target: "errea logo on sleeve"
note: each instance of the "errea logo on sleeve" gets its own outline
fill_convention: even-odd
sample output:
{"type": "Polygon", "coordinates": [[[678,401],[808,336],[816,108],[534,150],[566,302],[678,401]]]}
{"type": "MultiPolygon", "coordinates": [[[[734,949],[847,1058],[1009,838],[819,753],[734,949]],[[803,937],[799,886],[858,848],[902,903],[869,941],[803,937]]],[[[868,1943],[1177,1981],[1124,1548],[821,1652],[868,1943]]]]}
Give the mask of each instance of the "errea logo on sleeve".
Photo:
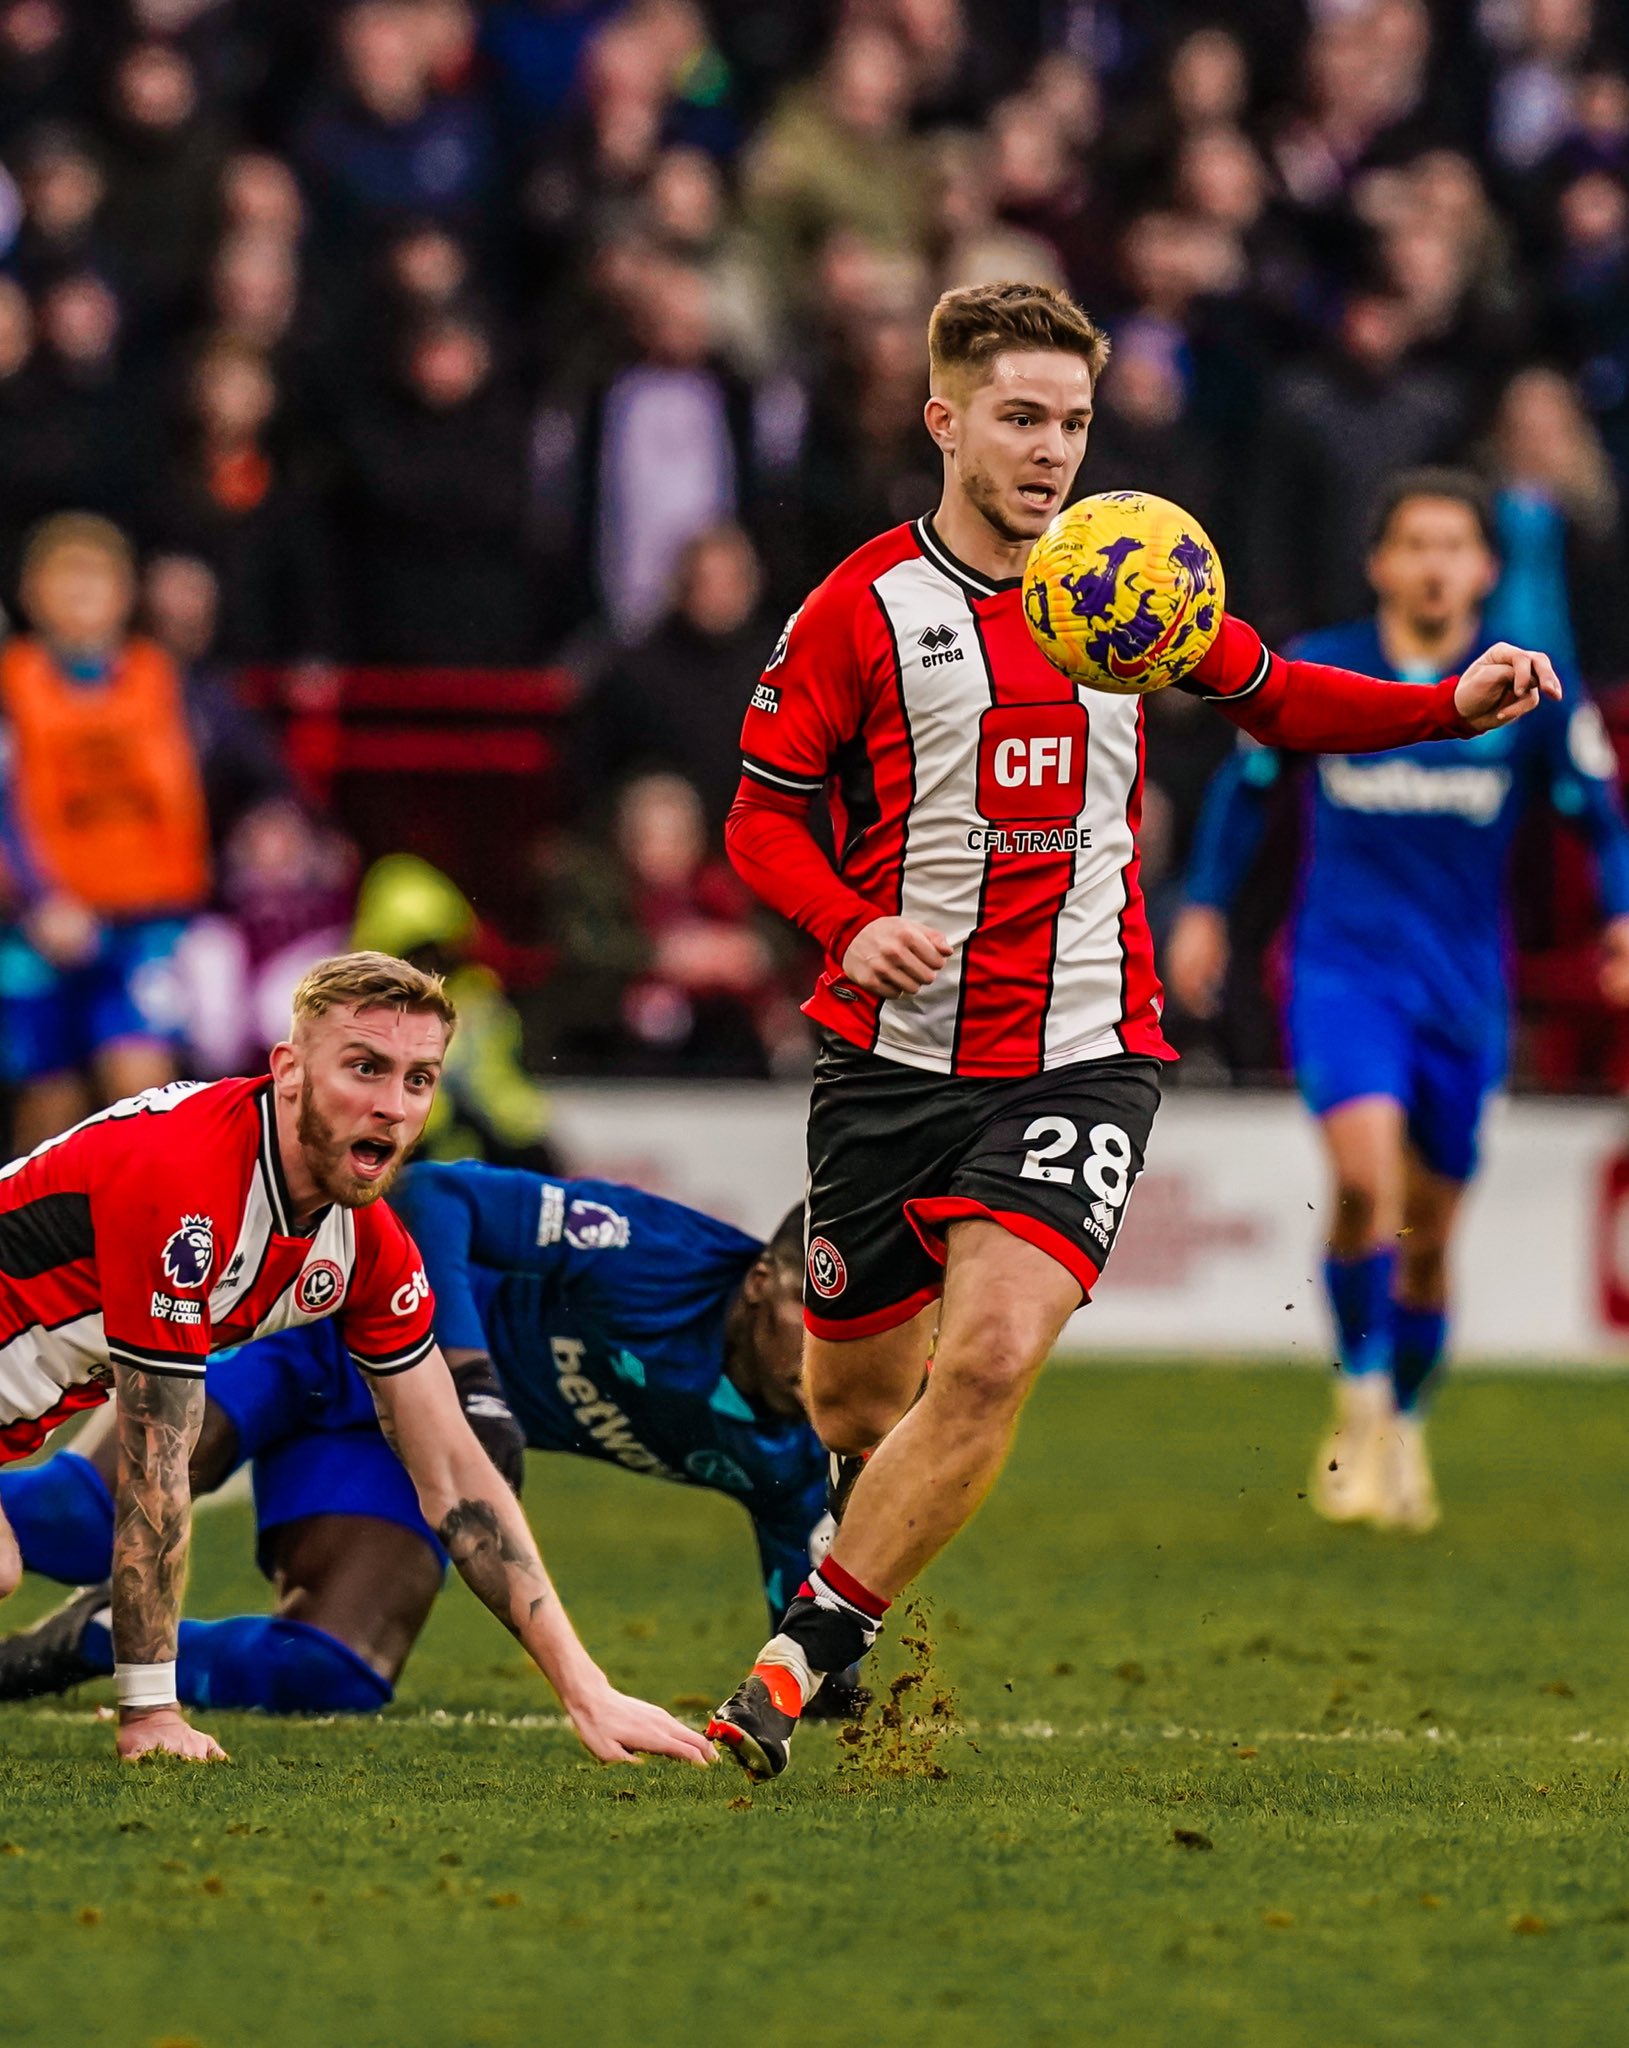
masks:
{"type": "Polygon", "coordinates": [[[390,1305],[393,1313],[401,1318],[414,1313],[419,1303],[430,1299],[430,1289],[425,1269],[421,1268],[392,1295],[390,1305]]]}

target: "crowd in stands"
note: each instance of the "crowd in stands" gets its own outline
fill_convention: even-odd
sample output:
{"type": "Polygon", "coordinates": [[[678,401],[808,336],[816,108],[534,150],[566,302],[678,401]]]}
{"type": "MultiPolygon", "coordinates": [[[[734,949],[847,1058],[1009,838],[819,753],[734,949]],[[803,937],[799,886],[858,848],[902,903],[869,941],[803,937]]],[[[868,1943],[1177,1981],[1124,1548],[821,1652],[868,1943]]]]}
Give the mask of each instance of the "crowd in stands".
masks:
{"type": "MultiPolygon", "coordinates": [[[[523,1154],[542,1129],[521,1054],[535,1069],[699,1073],[795,1072],[808,1056],[794,1002],[808,965],[720,863],[741,707],[782,616],[845,551],[886,525],[928,508],[938,456],[921,429],[924,312],[947,285],[1018,275],[1069,285],[1115,340],[1084,473],[1086,488],[1149,487],[1189,506],[1210,527],[1228,566],[1230,603],[1277,641],[1366,608],[1363,534],[1376,488],[1399,466],[1450,458],[1475,463],[1495,489],[1507,570],[1489,628],[1546,648],[1600,687],[1629,673],[1622,493],[1629,482],[1629,57],[1608,0],[0,0],[0,598],[18,629],[3,670],[6,1068],[29,1136],[96,1091],[151,1070],[52,1034],[29,1005],[124,949],[120,988],[154,1003],[150,1045],[199,1072],[243,1064],[272,1030],[296,963],[351,929],[365,862],[282,759],[275,727],[246,707],[245,669],[563,666],[576,680],[556,817],[516,821],[536,913],[529,929],[487,932],[460,884],[445,883],[425,946],[451,950],[491,991],[518,947],[524,1018],[504,1010],[491,1043],[504,1115],[471,1112],[472,1143],[523,1154]],[[174,866],[129,898],[41,871],[41,764],[108,676],[148,693],[127,715],[159,753],[174,866]],[[116,627],[76,655],[54,608],[100,576],[116,627]],[[69,693],[31,726],[27,627],[53,645],[69,693]],[[38,1068],[51,1046],[74,1048],[73,1075],[38,1068]]],[[[1145,871],[1158,919],[1169,907],[1199,797],[1231,734],[1176,693],[1151,701],[1145,871]]],[[[106,731],[73,770],[117,787],[106,731]]]]}

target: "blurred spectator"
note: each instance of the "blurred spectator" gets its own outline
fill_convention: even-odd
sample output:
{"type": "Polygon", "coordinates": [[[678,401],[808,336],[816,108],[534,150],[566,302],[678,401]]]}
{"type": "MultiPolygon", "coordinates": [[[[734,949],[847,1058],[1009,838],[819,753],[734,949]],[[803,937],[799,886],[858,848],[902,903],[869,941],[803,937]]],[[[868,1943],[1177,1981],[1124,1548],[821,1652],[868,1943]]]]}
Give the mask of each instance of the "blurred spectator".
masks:
{"type": "Polygon", "coordinates": [[[227,159],[220,182],[220,212],[228,233],[262,234],[293,248],[302,240],[306,225],[304,198],[292,169],[280,157],[265,151],[243,151],[227,159]]]}
{"type": "Polygon", "coordinates": [[[96,1106],[85,1089],[91,1079],[102,1103],[174,1078],[174,1041],[182,1021],[171,962],[186,918],[202,906],[209,884],[208,838],[202,791],[175,670],[160,647],[127,631],[137,594],[131,553],[122,533],[98,517],[68,513],[46,523],[31,540],[23,565],[22,604],[33,633],[12,639],[0,653],[0,696],[10,744],[3,787],[6,880],[14,924],[0,939],[0,1057],[18,1093],[13,1141],[28,1151],[96,1106]]]}
{"type": "Polygon", "coordinates": [[[594,385],[575,410],[547,407],[533,435],[532,495],[565,576],[583,583],[582,568],[591,564],[592,589],[613,631],[620,638],[637,639],[652,625],[665,604],[679,554],[696,534],[744,509],[751,494],[755,456],[753,410],[749,388],[713,358],[706,282],[696,270],[664,261],[650,267],[632,314],[636,358],[594,385]]]}
{"type": "Polygon", "coordinates": [[[716,161],[698,147],[677,146],[666,149],[653,165],[645,190],[645,208],[650,230],[658,246],[701,274],[707,283],[709,328],[719,354],[738,372],[749,377],[766,374],[774,367],[780,350],[780,335],[760,247],[731,223],[728,190],[716,161]]]}
{"type": "Polygon", "coordinates": [[[13,255],[16,273],[33,290],[72,269],[106,267],[113,253],[102,221],[108,184],[99,159],[81,133],[59,123],[32,130],[19,150],[21,214],[13,255]]]}
{"type": "Polygon", "coordinates": [[[556,1057],[567,1068],[664,1074],[756,1076],[807,1054],[807,1037],[750,899],[720,855],[709,853],[701,800],[692,786],[675,774],[649,774],[626,785],[618,802],[611,847],[567,849],[552,873],[547,932],[559,955],[543,1004],[556,1057]]]}
{"type": "Polygon", "coordinates": [[[224,136],[200,102],[197,76],[189,59],[174,45],[152,41],[136,43],[121,56],[112,74],[108,194],[104,211],[104,229],[120,251],[120,276],[132,305],[145,320],[167,323],[177,314],[203,265],[215,226],[218,188],[225,151],[224,136]]]}
{"type": "Polygon", "coordinates": [[[1012,278],[1061,286],[1067,284],[1058,252],[1048,239],[997,219],[994,154],[984,136],[964,131],[942,135],[929,149],[930,245],[936,262],[936,291],[1012,278]]]}
{"type": "Polygon", "coordinates": [[[223,335],[206,345],[193,369],[178,455],[152,518],[169,547],[201,556],[211,565],[219,588],[216,650],[227,661],[286,661],[331,653],[336,645],[324,511],[301,472],[298,453],[289,447],[286,425],[278,420],[279,392],[269,359],[242,340],[223,335]]]}
{"type": "Polygon", "coordinates": [[[355,851],[339,832],[312,819],[292,797],[272,797],[244,813],[228,833],[222,850],[215,910],[191,923],[180,942],[174,962],[184,1003],[187,1042],[193,1065],[206,1077],[251,1072],[263,1066],[268,1049],[286,1034],[293,990],[311,964],[346,947],[355,887],[355,851]]]}
{"type": "Polygon", "coordinates": [[[1594,0],[1513,0],[1513,4],[1483,10],[1499,48],[1499,66],[1491,94],[1489,140],[1496,159],[1508,170],[1519,173],[1531,170],[1572,131],[1575,82],[1596,29],[1594,0]]]}
{"type": "Polygon", "coordinates": [[[351,0],[338,18],[338,85],[316,105],[300,138],[300,156],[323,205],[324,224],[336,237],[351,242],[371,236],[389,218],[412,215],[478,226],[496,174],[493,140],[480,101],[437,85],[433,75],[435,46],[423,35],[413,0],[351,0]]]}
{"type": "Polygon", "coordinates": [[[531,568],[520,541],[525,487],[526,440],[522,411],[496,374],[490,341],[479,325],[461,316],[443,316],[412,335],[403,351],[398,381],[379,396],[367,399],[347,425],[346,480],[356,608],[351,631],[356,652],[366,661],[495,664],[524,662],[534,651],[536,601],[531,568]]]}
{"type": "Polygon", "coordinates": [[[8,143],[15,134],[43,119],[67,119],[81,110],[83,78],[82,61],[76,62],[74,27],[68,0],[7,0],[0,8],[0,146],[8,143]]]}
{"type": "Polygon", "coordinates": [[[856,24],[837,35],[818,79],[789,89],[748,151],[745,172],[749,216],[787,304],[797,302],[800,274],[833,227],[847,227],[885,248],[917,245],[925,227],[925,201],[919,152],[907,129],[911,90],[910,62],[897,38],[882,28],[856,24]]]}
{"type": "Polygon", "coordinates": [[[1489,602],[1485,622],[1488,636],[1546,649],[1561,668],[1592,681],[1615,681],[1629,658],[1629,637],[1624,623],[1625,541],[1619,488],[1600,443],[1567,380],[1552,368],[1532,367],[1513,377],[1501,397],[1488,450],[1503,568],[1500,583],[1489,602]]]}
{"type": "Polygon", "coordinates": [[[747,703],[774,639],[762,612],[763,582],[760,562],[749,538],[739,527],[725,524],[693,538],[680,556],[670,609],[646,637],[611,660],[585,698],[579,752],[580,788],[595,795],[613,790],[638,769],[660,768],[682,775],[700,795],[710,843],[721,844],[722,828],[739,780],[740,727],[747,703]]]}
{"type": "Polygon", "coordinates": [[[421,1142],[424,1155],[434,1158],[475,1158],[554,1174],[561,1165],[547,1137],[550,1118],[548,1094],[522,1062],[523,1025],[495,969],[482,956],[484,934],[471,903],[443,873],[415,855],[395,854],[376,861],[364,876],[349,944],[395,954],[444,977],[458,1012],[458,1029],[448,1050],[440,1088],[421,1142]]]}
{"type": "Polygon", "coordinates": [[[918,314],[873,317],[852,337],[813,400],[801,486],[806,556],[805,589],[830,571],[847,553],[880,530],[933,510],[942,481],[942,459],[921,425],[928,384],[918,314]]]}
{"type": "Polygon", "coordinates": [[[8,513],[23,524],[65,506],[81,506],[115,517],[126,518],[136,502],[140,481],[152,477],[160,458],[154,444],[151,398],[124,376],[122,310],[111,286],[93,271],[66,273],[42,293],[37,302],[38,341],[28,418],[13,422],[17,462],[7,470],[8,513]]]}
{"type": "Polygon", "coordinates": [[[625,0],[496,0],[486,11],[481,27],[481,47],[497,78],[499,108],[516,133],[527,135],[563,111],[578,85],[585,56],[596,33],[624,9],[625,0]]]}
{"type": "Polygon", "coordinates": [[[1464,425],[1465,394],[1451,376],[1408,363],[1409,311],[1396,297],[1361,292],[1348,299],[1334,345],[1321,360],[1282,375],[1263,419],[1251,507],[1247,565],[1254,620],[1270,641],[1352,615],[1365,603],[1364,561],[1368,520],[1380,486],[1394,471],[1433,460],[1451,450],[1464,425]]]}
{"type": "Polygon", "coordinates": [[[201,772],[212,843],[217,851],[245,812],[288,791],[288,773],[267,723],[244,701],[235,673],[215,658],[220,589],[213,571],[206,562],[180,554],[160,554],[147,561],[142,580],[142,606],[147,630],[172,661],[182,681],[187,718],[201,772]]]}

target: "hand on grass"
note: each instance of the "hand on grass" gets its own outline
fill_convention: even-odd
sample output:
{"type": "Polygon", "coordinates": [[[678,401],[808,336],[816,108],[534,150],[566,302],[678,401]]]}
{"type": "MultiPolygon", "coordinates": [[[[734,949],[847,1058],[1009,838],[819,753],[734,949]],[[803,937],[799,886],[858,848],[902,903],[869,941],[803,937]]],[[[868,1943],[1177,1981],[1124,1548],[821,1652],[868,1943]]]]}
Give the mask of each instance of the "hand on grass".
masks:
{"type": "Polygon", "coordinates": [[[602,1763],[632,1763],[641,1752],[708,1767],[715,1759],[707,1739],[652,1703],[625,1696],[607,1684],[588,1701],[568,1708],[575,1731],[589,1751],[602,1763]]]}
{"type": "Polygon", "coordinates": [[[120,1761],[133,1762],[155,1754],[173,1755],[194,1762],[229,1761],[227,1754],[211,1735],[191,1727],[177,1707],[146,1709],[121,1710],[115,1743],[120,1761]]]}

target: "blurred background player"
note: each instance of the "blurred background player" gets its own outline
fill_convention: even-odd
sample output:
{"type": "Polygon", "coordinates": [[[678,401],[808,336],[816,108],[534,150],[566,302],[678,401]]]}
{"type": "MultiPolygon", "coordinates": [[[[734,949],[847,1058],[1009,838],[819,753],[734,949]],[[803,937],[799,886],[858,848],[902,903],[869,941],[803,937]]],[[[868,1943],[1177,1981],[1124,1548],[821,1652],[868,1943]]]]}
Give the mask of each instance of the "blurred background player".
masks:
{"type": "MultiPolygon", "coordinates": [[[[802,1582],[825,1515],[826,1456],[808,1423],[802,1387],[803,1212],[794,1210],[767,1244],[679,1204],[620,1185],[455,1162],[409,1167],[394,1202],[425,1249],[437,1334],[473,1430],[518,1493],[525,1449],[562,1451],[729,1495],[751,1515],[772,1620],[802,1582]]],[[[252,1460],[262,1567],[278,1588],[277,1613],[181,1624],[177,1682],[185,1703],[286,1712],[370,1711],[385,1705],[440,1588],[446,1556],[420,1512],[412,1484],[380,1432],[366,1386],[325,1323],[252,1342],[213,1364],[193,1473],[195,1492],[213,1491],[243,1462],[252,1460]]],[[[105,1587],[112,1541],[113,1438],[104,1430],[37,1467],[0,1473],[0,1505],[16,1531],[25,1569],[88,1587],[37,1627],[0,1643],[0,1699],[51,1692],[111,1670],[105,1587]]]]}
{"type": "MultiPolygon", "coordinates": [[[[1475,1171],[1482,1106],[1507,1071],[1510,1003],[1507,864],[1523,807],[1543,793],[1594,849],[1603,917],[1601,987],[1611,1002],[1629,1004],[1629,846],[1611,746],[1599,713],[1572,673],[1562,701],[1546,701],[1520,727],[1401,751],[1378,761],[1324,757],[1310,768],[1300,902],[1294,919],[1287,1025],[1296,1082],[1320,1129],[1332,1179],[1333,1221],[1323,1275],[1340,1347],[1334,1426],[1315,1457],[1311,1498],[1325,1517],[1425,1530],[1437,1519],[1436,1497],[1423,1437],[1422,1398],[1445,1353],[1449,1250],[1465,1187],[1475,1171]]],[[[1456,672],[1481,643],[1483,615],[1500,573],[1492,506],[1475,476],[1422,468],[1397,477],[1380,503],[1367,567],[1379,603],[1372,617],[1301,637],[1295,652],[1428,687],[1456,672]]],[[[1228,914],[1254,868],[1287,759],[1246,740],[1214,780],[1201,816],[1183,910],[1170,940],[1165,969],[1173,995],[1199,1015],[1214,1012],[1229,959],[1228,914]]]]}
{"type": "Polygon", "coordinates": [[[13,1144],[24,1152],[75,1122],[91,1108],[176,1078],[175,1045],[182,1019],[171,962],[187,916],[201,905],[210,883],[208,827],[200,778],[175,668],[158,644],[128,632],[137,594],[131,548],[118,529],[97,516],[65,514],[44,522],[25,549],[20,590],[31,631],[0,649],[0,706],[6,729],[0,796],[0,844],[14,923],[0,938],[0,1062],[18,1094],[13,1144]]]}

